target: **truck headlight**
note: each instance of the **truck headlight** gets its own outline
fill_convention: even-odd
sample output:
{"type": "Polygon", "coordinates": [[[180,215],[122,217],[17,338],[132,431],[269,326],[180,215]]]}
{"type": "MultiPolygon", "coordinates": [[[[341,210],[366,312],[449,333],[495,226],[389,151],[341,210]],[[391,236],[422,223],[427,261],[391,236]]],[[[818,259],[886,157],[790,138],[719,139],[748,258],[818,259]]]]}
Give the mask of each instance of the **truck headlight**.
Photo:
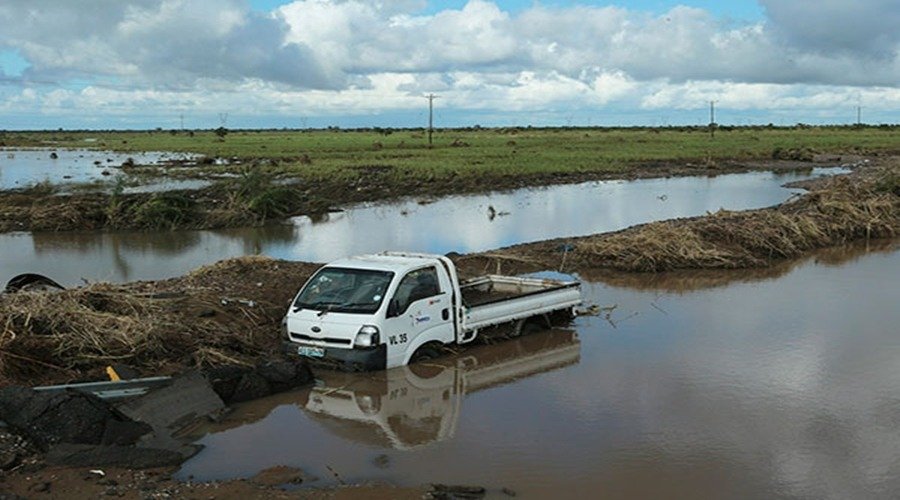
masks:
{"type": "Polygon", "coordinates": [[[356,336],[354,343],[355,347],[366,348],[377,346],[379,343],[379,331],[377,327],[370,325],[363,325],[360,329],[356,336]]]}

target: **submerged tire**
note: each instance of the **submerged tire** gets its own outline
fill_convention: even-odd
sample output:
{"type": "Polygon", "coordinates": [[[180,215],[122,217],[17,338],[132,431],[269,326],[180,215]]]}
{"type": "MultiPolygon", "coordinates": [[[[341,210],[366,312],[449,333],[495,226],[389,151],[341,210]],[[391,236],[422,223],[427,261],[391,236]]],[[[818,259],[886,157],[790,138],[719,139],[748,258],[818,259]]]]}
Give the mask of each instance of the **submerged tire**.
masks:
{"type": "Polygon", "coordinates": [[[410,363],[416,363],[435,359],[439,357],[440,353],[437,348],[433,345],[429,344],[424,345],[419,347],[414,353],[410,359],[410,363]]]}
{"type": "Polygon", "coordinates": [[[529,335],[540,332],[546,330],[546,327],[534,321],[530,321],[525,323],[521,330],[521,335],[529,335]]]}
{"type": "Polygon", "coordinates": [[[524,320],[516,325],[509,337],[511,338],[515,338],[539,332],[545,330],[545,327],[538,322],[538,320],[531,318],[533,319],[524,320]]]}

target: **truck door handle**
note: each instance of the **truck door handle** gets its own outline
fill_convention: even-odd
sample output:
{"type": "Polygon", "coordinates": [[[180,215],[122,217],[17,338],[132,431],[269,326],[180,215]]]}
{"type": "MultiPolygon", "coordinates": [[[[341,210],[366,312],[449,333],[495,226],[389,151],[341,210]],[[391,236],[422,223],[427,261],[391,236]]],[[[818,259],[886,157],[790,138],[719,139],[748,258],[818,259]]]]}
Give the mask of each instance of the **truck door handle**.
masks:
{"type": "Polygon", "coordinates": [[[444,319],[445,321],[449,319],[449,310],[448,308],[444,308],[441,313],[443,321],[444,319]]]}

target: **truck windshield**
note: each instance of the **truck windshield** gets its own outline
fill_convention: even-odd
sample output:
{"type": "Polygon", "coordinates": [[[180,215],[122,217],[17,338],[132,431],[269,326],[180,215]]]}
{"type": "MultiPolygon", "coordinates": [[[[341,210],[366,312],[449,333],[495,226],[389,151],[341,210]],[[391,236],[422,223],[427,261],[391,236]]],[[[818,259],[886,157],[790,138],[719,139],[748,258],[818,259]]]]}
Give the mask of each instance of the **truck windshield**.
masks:
{"type": "Polygon", "coordinates": [[[378,310],[394,274],[394,272],[334,267],[330,267],[322,269],[314,275],[297,297],[293,305],[296,310],[304,309],[363,314],[372,314],[378,310]]]}

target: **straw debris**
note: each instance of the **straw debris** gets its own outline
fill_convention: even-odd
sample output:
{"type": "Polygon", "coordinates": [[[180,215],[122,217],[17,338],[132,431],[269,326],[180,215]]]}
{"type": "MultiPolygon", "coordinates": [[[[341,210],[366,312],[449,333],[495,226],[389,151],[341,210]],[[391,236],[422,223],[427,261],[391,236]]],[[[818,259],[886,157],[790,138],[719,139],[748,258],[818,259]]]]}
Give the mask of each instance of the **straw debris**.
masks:
{"type": "Polygon", "coordinates": [[[843,176],[834,178],[797,200],[774,208],[740,212],[721,211],[706,217],[651,223],[608,235],[597,235],[585,238],[577,245],[580,251],[570,257],[592,267],[605,267],[631,271],[659,271],[689,268],[743,268],[769,266],[774,259],[793,258],[813,249],[844,244],[856,240],[894,237],[900,233],[900,198],[894,193],[876,189],[882,177],[862,179],[843,176]]]}
{"type": "Polygon", "coordinates": [[[57,292],[24,292],[0,295],[0,386],[11,383],[59,382],[85,378],[102,380],[105,366],[114,362],[123,363],[153,375],[179,372],[190,367],[205,367],[226,364],[253,365],[261,359],[270,359],[280,352],[280,323],[286,302],[315,267],[311,264],[279,262],[268,258],[248,257],[229,260],[202,268],[184,277],[154,282],[141,282],[119,285],[100,283],[57,292]]]}
{"type": "Polygon", "coordinates": [[[625,271],[654,272],[681,269],[721,269],[766,267],[781,259],[794,258],[814,249],[837,246],[855,241],[897,237],[900,232],[900,191],[897,180],[900,176],[900,164],[895,163],[858,171],[851,175],[837,176],[814,184],[810,192],[772,208],[737,212],[723,210],[706,216],[657,222],[636,226],[617,232],[520,245],[492,252],[495,261],[502,255],[505,263],[518,259],[542,262],[541,266],[517,266],[518,271],[564,267],[569,271],[588,271],[594,269],[611,269],[625,271]]]}
{"type": "Polygon", "coordinates": [[[88,365],[98,362],[129,360],[148,352],[164,353],[166,349],[156,332],[166,327],[166,321],[160,321],[160,306],[147,299],[130,295],[111,285],[101,284],[57,293],[39,292],[25,292],[4,296],[0,302],[1,317],[0,332],[0,374],[5,376],[22,371],[37,375],[49,366],[56,367],[57,371],[76,372],[88,365]]]}

